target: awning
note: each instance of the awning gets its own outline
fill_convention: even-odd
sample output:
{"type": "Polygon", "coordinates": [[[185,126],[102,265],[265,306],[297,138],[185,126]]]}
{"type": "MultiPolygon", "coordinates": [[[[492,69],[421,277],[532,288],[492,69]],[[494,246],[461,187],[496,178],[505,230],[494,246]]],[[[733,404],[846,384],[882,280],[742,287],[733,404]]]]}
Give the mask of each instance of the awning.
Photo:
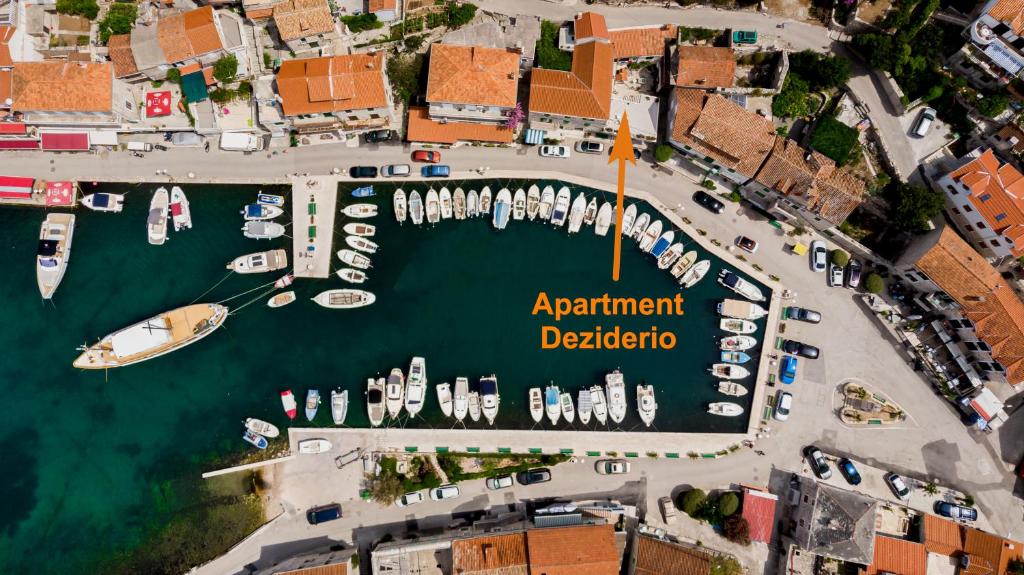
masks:
{"type": "Polygon", "coordinates": [[[145,99],[146,117],[150,118],[167,116],[171,114],[171,108],[172,100],[170,91],[160,91],[156,92],[148,92],[145,99]]]}
{"type": "Polygon", "coordinates": [[[22,123],[0,123],[0,134],[5,135],[25,135],[27,132],[26,124],[22,123]]]}
{"type": "Polygon", "coordinates": [[[1024,66],[1022,62],[1009,51],[997,42],[994,42],[984,49],[985,54],[995,63],[1011,74],[1016,75],[1024,66]]]}
{"type": "Polygon", "coordinates": [[[202,72],[198,71],[182,77],[181,82],[182,90],[186,99],[190,103],[197,103],[208,99],[208,93],[205,78],[202,72]]]}
{"type": "Polygon", "coordinates": [[[983,388],[981,392],[970,401],[970,405],[986,422],[991,420],[996,417],[1003,408],[1003,404],[995,395],[992,391],[987,388],[983,388]]]}
{"type": "Polygon", "coordinates": [[[21,139],[17,139],[15,140],[0,140],[0,150],[10,150],[33,149],[39,149],[40,145],[39,140],[21,139]]]}
{"type": "Polygon", "coordinates": [[[30,198],[32,194],[34,182],[34,178],[20,177],[0,176],[0,198],[30,198]]]}
{"type": "Polygon", "coordinates": [[[540,144],[543,142],[545,131],[537,129],[528,129],[525,134],[525,143],[531,145],[535,145],[540,144]]]}
{"type": "Polygon", "coordinates": [[[46,186],[45,199],[47,206],[72,206],[74,203],[75,190],[73,182],[69,181],[49,181],[46,186]]]}
{"type": "Polygon", "coordinates": [[[89,138],[87,133],[41,133],[42,149],[49,151],[84,151],[89,150],[89,138]]]}
{"type": "Polygon", "coordinates": [[[93,130],[88,132],[90,144],[92,146],[118,146],[118,135],[116,131],[100,130],[93,130]]]}

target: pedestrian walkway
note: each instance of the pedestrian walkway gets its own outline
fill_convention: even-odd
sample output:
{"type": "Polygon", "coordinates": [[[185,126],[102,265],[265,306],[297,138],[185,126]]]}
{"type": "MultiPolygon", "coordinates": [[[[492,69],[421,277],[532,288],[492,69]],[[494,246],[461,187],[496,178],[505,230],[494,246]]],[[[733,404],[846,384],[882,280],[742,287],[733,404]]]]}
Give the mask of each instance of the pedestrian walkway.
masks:
{"type": "Polygon", "coordinates": [[[295,277],[326,278],[330,276],[330,267],[333,250],[334,224],[337,196],[337,178],[330,176],[298,176],[292,178],[292,220],[294,273],[295,277]]]}

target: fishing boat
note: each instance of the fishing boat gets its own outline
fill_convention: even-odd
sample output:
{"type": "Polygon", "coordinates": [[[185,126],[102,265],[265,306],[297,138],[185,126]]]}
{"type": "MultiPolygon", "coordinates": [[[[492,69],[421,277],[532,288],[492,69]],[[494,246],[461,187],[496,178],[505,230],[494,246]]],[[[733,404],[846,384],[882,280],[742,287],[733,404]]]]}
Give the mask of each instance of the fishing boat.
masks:
{"type": "Polygon", "coordinates": [[[467,195],[467,218],[473,218],[478,216],[479,212],[479,198],[477,193],[475,190],[471,190],[467,195]]]}
{"type": "Polygon", "coordinates": [[[663,223],[661,220],[654,220],[646,229],[639,242],[639,247],[641,251],[650,252],[655,245],[662,233],[663,223]]]}
{"type": "Polygon", "coordinates": [[[297,405],[292,390],[288,389],[280,392],[280,397],[284,411],[289,419],[294,420],[297,413],[297,405]]]}
{"type": "Polygon", "coordinates": [[[720,349],[728,351],[743,351],[751,349],[757,344],[757,340],[754,337],[743,335],[724,336],[720,341],[720,349]]]}
{"type": "Polygon", "coordinates": [[[385,386],[385,401],[388,414],[394,419],[398,417],[404,404],[405,390],[405,379],[404,374],[400,368],[393,368],[389,374],[385,386]]]}
{"type": "Polygon", "coordinates": [[[285,231],[284,226],[276,222],[258,221],[249,221],[241,228],[245,237],[252,239],[274,239],[284,235],[285,231]]]}
{"type": "Polygon", "coordinates": [[[480,193],[480,198],[479,215],[483,216],[489,214],[491,210],[492,194],[488,186],[484,186],[480,193]]]}
{"type": "Polygon", "coordinates": [[[736,364],[742,364],[748,362],[751,358],[747,353],[740,351],[720,351],[720,359],[722,362],[736,364]]]}
{"type": "Polygon", "coordinates": [[[675,231],[671,230],[667,230],[661,235],[651,247],[650,252],[655,258],[658,258],[665,253],[672,244],[675,236],[675,231]]]}
{"type": "Polygon", "coordinates": [[[624,379],[623,375],[618,369],[606,375],[606,385],[608,400],[608,414],[612,421],[619,424],[625,417],[627,408],[624,379]]]}
{"type": "Polygon", "coordinates": [[[479,383],[480,385],[480,393],[481,411],[488,424],[493,425],[499,410],[500,402],[500,395],[498,389],[498,382],[496,377],[493,373],[491,376],[481,378],[479,383]]]}
{"type": "Polygon", "coordinates": [[[368,257],[353,250],[347,249],[341,249],[336,254],[339,259],[346,264],[362,270],[368,269],[372,266],[371,261],[368,257]]]}
{"type": "Polygon", "coordinates": [[[682,256],[684,247],[682,243],[676,243],[663,252],[658,258],[657,266],[661,269],[668,269],[674,265],[682,256]]]}
{"type": "Polygon", "coordinates": [[[192,228],[192,222],[189,202],[183,190],[177,186],[171,188],[170,201],[170,211],[172,222],[175,232],[192,228]]]}
{"type": "Polygon", "coordinates": [[[349,309],[367,306],[375,303],[375,295],[370,292],[354,289],[333,289],[323,291],[311,300],[324,307],[334,309],[349,309]]]}
{"type": "Polygon", "coordinates": [[[591,198],[585,209],[583,220],[583,223],[588,226],[594,225],[597,217],[598,207],[597,196],[591,198]]]}
{"type": "Polygon", "coordinates": [[[161,245],[166,241],[167,235],[167,223],[169,196],[166,188],[161,187],[157,189],[152,198],[147,218],[148,242],[152,245],[161,245]]]}
{"type": "Polygon", "coordinates": [[[595,220],[595,234],[602,237],[606,236],[611,226],[614,212],[612,204],[608,202],[604,202],[598,211],[595,220]]]}
{"type": "Polygon", "coordinates": [[[575,410],[571,395],[569,392],[564,392],[560,394],[559,399],[561,409],[561,413],[564,419],[569,423],[573,423],[575,419],[575,410]]]}
{"type": "Polygon", "coordinates": [[[535,423],[539,423],[542,419],[544,415],[544,405],[542,392],[540,388],[536,387],[529,389],[529,407],[531,416],[535,423]]]}
{"type": "Polygon", "coordinates": [[[764,301],[766,299],[760,289],[731,271],[723,269],[719,273],[718,280],[720,284],[748,299],[755,302],[764,301]]]}
{"type": "Polygon", "coordinates": [[[286,291],[272,296],[267,302],[268,307],[273,308],[279,308],[294,302],[297,298],[295,291],[286,291]]]}
{"type": "Polygon", "coordinates": [[[530,186],[527,193],[526,214],[528,219],[532,221],[537,217],[540,205],[540,189],[536,184],[530,186]]]}
{"type": "Polygon", "coordinates": [[[586,209],[586,198],[582,192],[577,195],[571,206],[568,221],[568,234],[578,233],[582,226],[585,217],[586,209]]]}
{"type": "Polygon", "coordinates": [[[319,391],[316,389],[308,389],[305,404],[305,416],[310,423],[314,420],[321,402],[319,391]]]}
{"type": "Polygon", "coordinates": [[[526,215],[526,192],[520,187],[514,194],[512,202],[512,216],[514,220],[523,220],[526,215]]]}
{"type": "Polygon", "coordinates": [[[261,193],[257,195],[257,203],[265,205],[276,206],[283,207],[285,203],[285,199],[282,195],[264,194],[261,193]]]}
{"type": "Polygon", "coordinates": [[[406,221],[408,213],[408,207],[406,193],[400,188],[394,192],[393,199],[393,208],[396,220],[400,225],[406,221]]]}
{"type": "Polygon", "coordinates": [[[445,416],[451,416],[453,411],[453,403],[450,383],[445,382],[436,386],[436,390],[438,402],[442,411],[445,416]]]}
{"type": "Polygon", "coordinates": [[[82,369],[106,369],[126,366],[148,360],[183,348],[205,338],[222,326],[228,315],[228,307],[213,303],[200,303],[177,308],[157,315],[109,334],[91,346],[78,348],[83,352],[72,362],[74,367],[82,369]]]}
{"type": "Polygon", "coordinates": [[[293,283],[294,279],[293,275],[289,273],[279,278],[274,283],[274,289],[282,289],[289,286],[293,283]]]}
{"type": "Polygon", "coordinates": [[[410,219],[414,225],[422,225],[424,214],[423,203],[419,192],[414,190],[410,193],[408,205],[410,219]]]}
{"type": "Polygon", "coordinates": [[[348,402],[348,390],[342,390],[336,389],[331,391],[331,409],[332,419],[335,425],[343,425],[347,416],[348,402]]]}
{"type": "Polygon", "coordinates": [[[600,424],[604,425],[607,421],[607,402],[604,388],[599,385],[595,385],[589,388],[589,392],[592,404],[593,414],[600,424]]]}
{"type": "Polygon", "coordinates": [[[552,186],[545,186],[539,200],[538,209],[538,215],[542,221],[549,221],[551,216],[555,198],[555,192],[552,186]]]}
{"type": "Polygon", "coordinates": [[[287,252],[283,249],[277,249],[264,252],[258,252],[237,257],[231,262],[227,264],[226,268],[241,274],[263,273],[285,268],[288,264],[287,252]]]}
{"type": "Polygon", "coordinates": [[[413,357],[410,363],[407,380],[404,404],[407,411],[411,417],[415,417],[423,408],[427,392],[427,380],[425,370],[425,359],[422,357],[413,357]]]}
{"type": "Polygon", "coordinates": [[[718,391],[726,395],[733,396],[745,396],[748,392],[747,388],[742,385],[732,381],[719,381],[717,387],[718,391]]]}
{"type": "Polygon", "coordinates": [[[742,379],[747,377],[750,375],[747,369],[739,365],[723,363],[716,363],[709,370],[714,376],[723,379],[742,379]]]}
{"type": "Polygon", "coordinates": [[[367,186],[363,186],[355,188],[351,193],[353,197],[358,198],[364,198],[376,196],[375,195],[374,187],[371,185],[367,186]]]}
{"type": "Polygon", "coordinates": [[[364,283],[368,278],[367,274],[363,271],[351,268],[342,268],[336,271],[336,275],[341,279],[350,283],[357,284],[364,283]]]}
{"type": "Polygon", "coordinates": [[[360,219],[374,217],[378,215],[378,209],[376,205],[367,203],[359,203],[346,206],[341,210],[341,213],[348,217],[360,219]]]}
{"type": "Polygon", "coordinates": [[[452,218],[453,213],[452,198],[451,193],[446,187],[442,187],[439,194],[440,208],[440,212],[441,218],[446,220],[452,218]]]}
{"type": "Polygon", "coordinates": [[[278,437],[280,432],[277,427],[265,421],[254,418],[247,418],[244,422],[245,427],[249,430],[264,437],[271,438],[278,437]]]}
{"type": "Polygon", "coordinates": [[[637,218],[631,229],[631,233],[629,237],[631,237],[638,242],[643,238],[643,235],[650,223],[650,215],[646,213],[642,213],[637,218]]]}
{"type": "Polygon", "coordinates": [[[646,385],[637,385],[636,395],[638,415],[647,427],[650,427],[655,419],[657,407],[653,385],[648,384],[646,385]]]}
{"type": "Polygon", "coordinates": [[[688,251],[680,258],[676,262],[672,267],[670,271],[670,274],[677,279],[681,278],[694,264],[698,255],[695,250],[688,251]]]}
{"type": "Polygon", "coordinates": [[[470,391],[468,395],[469,411],[469,416],[472,421],[475,422],[479,421],[481,416],[481,405],[480,396],[478,391],[470,391]]]}
{"type": "Polygon", "coordinates": [[[454,390],[453,403],[453,415],[459,422],[463,421],[466,416],[468,409],[468,379],[464,377],[457,377],[454,390]]]}
{"type": "Polygon", "coordinates": [[[325,439],[319,438],[314,438],[312,439],[300,440],[297,444],[299,454],[318,454],[330,451],[333,446],[331,442],[325,439]]]}
{"type": "Polygon", "coordinates": [[[622,221],[622,227],[621,234],[626,237],[631,237],[634,224],[636,222],[637,212],[636,204],[631,204],[624,209],[622,221]]]}
{"type": "Polygon", "coordinates": [[[343,229],[345,233],[353,236],[366,237],[371,237],[375,235],[376,229],[374,225],[358,222],[352,222],[344,225],[343,229]]]}
{"type": "Polygon", "coordinates": [[[427,223],[435,224],[440,221],[440,204],[437,191],[431,188],[427,192],[425,198],[425,212],[427,223]]]}
{"type": "Polygon", "coordinates": [[[462,188],[456,188],[453,194],[453,214],[455,219],[460,221],[466,219],[466,195],[462,188]]]}
{"type": "Polygon", "coordinates": [[[266,438],[250,430],[246,429],[243,433],[243,439],[259,449],[266,449],[268,445],[266,438]]]}
{"type": "Polygon", "coordinates": [[[495,200],[492,220],[492,224],[496,229],[501,230],[505,229],[509,220],[512,207],[511,203],[512,201],[511,193],[507,188],[503,188],[497,195],[495,200]]]}
{"type": "Polygon", "coordinates": [[[36,257],[36,268],[37,286],[43,299],[51,299],[62,280],[69,262],[75,224],[75,216],[71,214],[55,213],[48,213],[41,225],[36,257]]]}
{"type": "Polygon", "coordinates": [[[361,252],[373,254],[377,251],[379,246],[371,240],[360,236],[352,236],[350,235],[345,237],[346,244],[350,247],[361,252]]]}
{"type": "Polygon", "coordinates": [[[694,265],[686,271],[680,279],[679,282],[683,288],[689,288],[697,284],[707,273],[710,270],[711,264],[710,260],[702,260],[694,265]]]}
{"type": "Polygon", "coordinates": [[[92,211],[118,213],[122,211],[124,202],[124,195],[119,194],[99,193],[95,193],[84,196],[81,202],[84,206],[92,211]]]}
{"type": "Polygon", "coordinates": [[[577,409],[580,420],[583,425],[587,425],[589,422],[592,414],[593,406],[589,390],[587,389],[582,389],[578,391],[577,400],[577,409]]]}
{"type": "Polygon", "coordinates": [[[737,404],[728,402],[716,402],[708,404],[707,412],[714,415],[732,417],[741,415],[744,411],[742,407],[737,404]]]}
{"type": "Polygon", "coordinates": [[[555,202],[552,209],[550,222],[557,227],[563,226],[567,220],[571,199],[571,193],[568,187],[561,187],[555,198],[555,202]]]}
{"type": "Polygon", "coordinates": [[[258,204],[247,204],[242,208],[241,213],[246,221],[260,221],[273,219],[283,214],[283,209],[277,206],[258,204]]]}
{"type": "Polygon", "coordinates": [[[736,334],[750,334],[757,331],[757,325],[748,320],[729,318],[722,318],[720,321],[720,329],[736,334]]]}
{"type": "Polygon", "coordinates": [[[730,299],[726,299],[715,306],[720,316],[740,319],[757,320],[767,315],[767,311],[761,306],[752,302],[730,299]]]}
{"type": "Polygon", "coordinates": [[[384,382],[383,378],[376,379],[372,378],[368,378],[366,395],[368,416],[370,422],[373,427],[379,427],[383,422],[385,412],[384,401],[384,382]]]}
{"type": "Polygon", "coordinates": [[[556,425],[561,415],[560,398],[559,387],[550,384],[545,390],[544,399],[545,412],[552,425],[556,425]]]}

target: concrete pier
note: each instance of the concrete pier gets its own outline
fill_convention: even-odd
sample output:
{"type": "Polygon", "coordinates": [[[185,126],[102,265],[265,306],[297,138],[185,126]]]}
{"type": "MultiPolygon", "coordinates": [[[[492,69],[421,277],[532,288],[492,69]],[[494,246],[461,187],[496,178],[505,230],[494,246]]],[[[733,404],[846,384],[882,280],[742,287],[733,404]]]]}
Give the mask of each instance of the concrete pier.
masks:
{"type": "Polygon", "coordinates": [[[292,178],[292,228],[294,273],[295,277],[326,278],[330,276],[333,253],[334,223],[336,211],[338,178],[331,176],[301,176],[292,178]]]}

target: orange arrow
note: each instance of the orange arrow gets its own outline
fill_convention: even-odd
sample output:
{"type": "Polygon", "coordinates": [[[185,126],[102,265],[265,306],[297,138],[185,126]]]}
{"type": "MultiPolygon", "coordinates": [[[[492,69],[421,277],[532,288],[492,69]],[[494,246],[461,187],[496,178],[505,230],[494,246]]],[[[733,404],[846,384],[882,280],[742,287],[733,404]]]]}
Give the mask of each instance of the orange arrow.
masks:
{"type": "Polygon", "coordinates": [[[608,163],[618,160],[617,203],[616,201],[615,228],[616,236],[614,246],[613,266],[612,275],[613,281],[618,281],[619,277],[621,254],[622,224],[624,208],[624,198],[626,163],[636,164],[629,126],[627,113],[623,111],[619,128],[611,152],[608,163]]]}

